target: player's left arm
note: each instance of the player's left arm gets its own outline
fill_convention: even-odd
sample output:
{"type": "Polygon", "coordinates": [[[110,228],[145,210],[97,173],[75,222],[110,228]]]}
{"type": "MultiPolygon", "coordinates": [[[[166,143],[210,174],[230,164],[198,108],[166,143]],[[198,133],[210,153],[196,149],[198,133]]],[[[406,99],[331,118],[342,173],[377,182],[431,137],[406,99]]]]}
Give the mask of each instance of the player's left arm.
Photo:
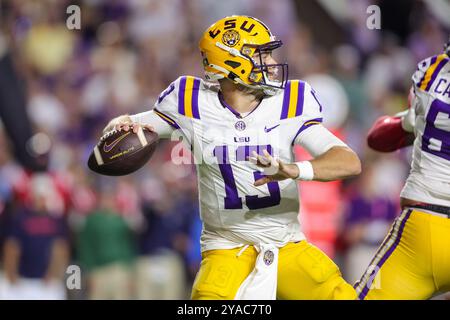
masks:
{"type": "Polygon", "coordinates": [[[293,163],[285,163],[278,159],[274,159],[269,153],[264,152],[264,157],[253,152],[253,157],[251,161],[264,169],[265,176],[255,182],[255,187],[269,182],[290,179],[325,181],[331,181],[346,178],[357,175],[361,172],[361,164],[357,155],[342,141],[334,135],[321,124],[323,119],[322,110],[323,108],[313,88],[307,82],[303,82],[302,90],[299,89],[298,95],[303,97],[303,101],[301,117],[302,121],[300,126],[293,140],[294,144],[300,145],[308,151],[314,158],[310,161],[304,161],[293,163]]]}
{"type": "MultiPolygon", "coordinates": [[[[320,181],[330,181],[344,179],[361,174],[361,164],[359,158],[353,150],[348,147],[338,146],[333,146],[323,154],[310,161],[312,168],[313,175],[311,180],[320,181]]],[[[299,175],[296,176],[297,179],[302,171],[299,169],[299,175]]],[[[297,165],[296,166],[297,168],[302,168],[297,165]]],[[[300,163],[305,165],[306,162],[300,163]]]]}
{"type": "Polygon", "coordinates": [[[361,165],[358,155],[342,141],[320,124],[316,124],[307,129],[299,136],[295,139],[295,143],[301,145],[315,158],[309,161],[305,161],[294,163],[285,163],[278,159],[273,158],[268,152],[264,151],[264,156],[253,153],[251,160],[264,170],[266,175],[255,182],[255,187],[273,181],[278,181],[288,179],[292,179],[322,181],[330,181],[347,178],[357,175],[361,172],[361,165]]]}

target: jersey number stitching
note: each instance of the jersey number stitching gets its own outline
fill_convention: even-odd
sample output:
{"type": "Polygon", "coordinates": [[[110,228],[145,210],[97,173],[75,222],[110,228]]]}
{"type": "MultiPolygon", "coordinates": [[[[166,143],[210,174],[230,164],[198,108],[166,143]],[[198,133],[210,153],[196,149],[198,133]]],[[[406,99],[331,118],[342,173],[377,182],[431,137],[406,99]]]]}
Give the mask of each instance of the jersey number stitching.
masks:
{"type": "MultiPolygon", "coordinates": [[[[226,196],[224,199],[224,209],[242,209],[243,205],[242,198],[239,197],[235,179],[233,173],[232,167],[229,161],[228,152],[228,146],[218,146],[214,148],[214,153],[219,163],[219,168],[225,184],[225,190],[226,196]]],[[[261,197],[257,195],[246,195],[245,200],[247,207],[251,210],[260,209],[279,205],[281,200],[280,190],[278,182],[274,181],[267,184],[269,192],[269,196],[261,197]]],[[[267,149],[270,154],[272,154],[272,149],[270,145],[265,146],[239,146],[236,150],[236,157],[237,161],[246,161],[245,157],[243,158],[239,156],[249,153],[250,148],[258,150],[267,149]]],[[[254,171],[253,173],[255,181],[265,176],[259,171],[254,171]]]]}
{"type": "Polygon", "coordinates": [[[422,150],[426,152],[430,153],[450,161],[450,131],[447,131],[438,127],[436,123],[437,118],[439,113],[444,114],[450,118],[450,105],[440,100],[436,99],[430,106],[426,119],[426,124],[424,132],[422,139],[422,150]]]}

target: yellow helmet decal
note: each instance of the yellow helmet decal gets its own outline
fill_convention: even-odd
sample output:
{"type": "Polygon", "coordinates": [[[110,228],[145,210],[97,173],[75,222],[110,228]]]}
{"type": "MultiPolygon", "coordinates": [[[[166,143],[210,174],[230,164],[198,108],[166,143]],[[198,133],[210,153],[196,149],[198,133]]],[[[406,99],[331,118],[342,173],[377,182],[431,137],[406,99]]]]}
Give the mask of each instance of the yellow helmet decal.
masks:
{"type": "Polygon", "coordinates": [[[215,80],[223,78],[228,78],[234,81],[248,86],[271,87],[283,87],[287,78],[287,64],[265,65],[261,62],[252,59],[256,51],[261,54],[262,52],[271,51],[282,45],[281,41],[276,41],[274,37],[267,26],[259,20],[255,18],[247,16],[230,16],[219,20],[207,29],[200,40],[199,45],[202,55],[206,78],[211,80],[215,80]],[[283,67],[283,81],[275,83],[271,82],[266,74],[269,67],[276,67],[283,67]]]}
{"type": "Polygon", "coordinates": [[[235,46],[239,41],[240,40],[240,36],[238,32],[234,30],[229,30],[225,31],[222,37],[222,42],[227,45],[231,47],[235,46]]]}

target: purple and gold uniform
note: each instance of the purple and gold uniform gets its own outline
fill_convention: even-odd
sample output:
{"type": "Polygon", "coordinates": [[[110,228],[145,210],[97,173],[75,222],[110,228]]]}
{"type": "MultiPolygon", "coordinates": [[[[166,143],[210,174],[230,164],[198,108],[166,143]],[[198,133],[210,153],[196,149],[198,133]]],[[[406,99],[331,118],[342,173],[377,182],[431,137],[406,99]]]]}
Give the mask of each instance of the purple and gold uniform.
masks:
{"type": "MultiPolygon", "coordinates": [[[[322,108],[309,84],[296,80],[288,81],[288,63],[279,63],[271,57],[272,52],[282,45],[263,22],[250,16],[229,16],[215,22],[204,32],[199,44],[206,80],[219,81],[219,85],[190,76],[180,77],[161,95],[152,111],[132,116],[132,121],[151,125],[161,137],[179,135],[191,150],[197,169],[200,208],[203,227],[201,238],[202,262],[192,290],[192,299],[272,299],[276,297],[287,299],[353,299],[356,295],[355,290],[343,280],[337,266],[321,251],[307,242],[301,230],[298,219],[299,203],[297,184],[294,180],[273,181],[258,187],[253,184],[267,173],[247,159],[255,153],[262,155],[266,152],[286,163],[294,162],[293,145],[297,144],[308,150],[313,157],[322,155],[333,147],[347,146],[322,126],[322,108]],[[242,92],[241,97],[249,96],[260,97],[259,103],[251,112],[239,113],[226,103],[220,91],[220,84],[226,88],[226,79],[242,92]]],[[[173,151],[172,161],[183,163],[173,151]]]]}
{"type": "Polygon", "coordinates": [[[401,193],[401,197],[417,202],[417,206],[405,207],[402,213],[396,220],[387,236],[360,281],[355,285],[359,299],[427,299],[437,293],[450,290],[450,220],[450,58],[446,53],[422,60],[413,76],[414,98],[409,112],[415,119],[414,129],[415,139],[413,149],[413,157],[409,176],[401,193]]]}
{"type": "Polygon", "coordinates": [[[192,293],[193,299],[233,299],[239,287],[254,267],[257,253],[253,245],[262,244],[272,244],[279,248],[277,297],[285,299],[354,299],[355,290],[343,280],[337,266],[323,253],[305,240],[298,218],[299,202],[297,183],[291,179],[271,183],[258,187],[253,185],[263,174],[259,168],[247,160],[253,150],[261,155],[264,149],[286,163],[294,163],[293,145],[297,144],[303,146],[315,157],[319,155],[313,147],[319,144],[317,133],[329,144],[321,148],[321,153],[335,146],[347,146],[322,126],[322,107],[308,83],[296,80],[289,81],[284,89],[280,89],[273,95],[265,97],[253,111],[245,115],[239,114],[224,102],[217,85],[209,84],[198,78],[186,76],[176,80],[161,95],[153,110],[132,116],[132,121],[152,125],[161,137],[169,137],[174,132],[179,135],[192,151],[197,168],[200,205],[203,228],[201,239],[203,259],[192,293]]]}

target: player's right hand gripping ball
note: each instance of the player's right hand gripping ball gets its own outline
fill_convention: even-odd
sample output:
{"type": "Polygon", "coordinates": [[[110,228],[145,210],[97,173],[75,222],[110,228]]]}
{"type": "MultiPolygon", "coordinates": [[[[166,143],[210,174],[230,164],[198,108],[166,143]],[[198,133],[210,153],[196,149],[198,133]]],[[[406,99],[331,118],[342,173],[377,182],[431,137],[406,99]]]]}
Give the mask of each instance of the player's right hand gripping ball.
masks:
{"type": "Polygon", "coordinates": [[[158,134],[147,129],[139,127],[138,132],[134,134],[133,130],[125,131],[121,131],[113,130],[102,136],[99,142],[95,147],[90,156],[88,162],[88,167],[93,171],[102,175],[115,176],[120,176],[129,174],[141,168],[151,157],[155,149],[159,139],[158,134]]]}

